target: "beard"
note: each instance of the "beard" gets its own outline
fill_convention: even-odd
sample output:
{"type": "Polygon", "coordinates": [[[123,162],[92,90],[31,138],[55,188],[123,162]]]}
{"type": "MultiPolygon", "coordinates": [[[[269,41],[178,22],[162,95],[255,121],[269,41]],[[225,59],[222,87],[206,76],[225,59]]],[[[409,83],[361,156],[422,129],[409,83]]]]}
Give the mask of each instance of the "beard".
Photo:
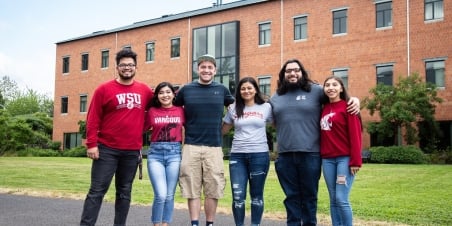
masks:
{"type": "Polygon", "coordinates": [[[118,77],[119,76],[121,80],[125,81],[129,81],[133,79],[135,75],[135,72],[130,73],[130,76],[125,76],[124,74],[126,73],[120,73],[122,72],[118,73],[118,77]]]}
{"type": "Polygon", "coordinates": [[[298,78],[297,82],[293,83],[294,82],[290,82],[286,80],[284,80],[283,85],[283,86],[287,87],[287,90],[291,91],[298,90],[302,88],[301,80],[299,79],[298,78]]]}

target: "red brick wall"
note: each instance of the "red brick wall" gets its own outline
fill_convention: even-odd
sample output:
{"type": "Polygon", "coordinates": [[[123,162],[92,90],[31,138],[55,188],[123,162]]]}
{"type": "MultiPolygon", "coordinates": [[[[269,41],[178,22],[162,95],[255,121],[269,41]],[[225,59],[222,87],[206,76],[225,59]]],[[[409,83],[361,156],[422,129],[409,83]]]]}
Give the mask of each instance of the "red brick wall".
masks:
{"type": "MultiPolygon", "coordinates": [[[[449,15],[452,11],[452,4],[444,3],[445,20],[428,23],[424,22],[424,0],[410,1],[410,24],[409,43],[407,39],[407,30],[406,1],[393,1],[393,28],[375,29],[375,1],[325,0],[312,1],[306,0],[287,0],[283,1],[271,1],[164,23],[96,37],[57,44],[56,55],[55,90],[55,111],[53,141],[63,141],[63,132],[78,132],[78,121],[85,119],[86,113],[79,113],[79,94],[88,94],[88,100],[99,83],[115,78],[115,53],[128,44],[138,55],[137,79],[145,82],[155,87],[160,81],[169,81],[175,84],[185,84],[191,80],[192,37],[192,29],[233,21],[240,21],[240,77],[251,76],[272,75],[272,94],[276,88],[277,76],[282,63],[291,58],[299,58],[307,69],[313,79],[321,83],[336,68],[348,68],[349,76],[349,93],[362,99],[369,94],[368,90],[376,84],[376,64],[392,63],[394,67],[394,85],[399,76],[406,76],[408,72],[408,42],[410,46],[410,73],[417,72],[425,78],[425,66],[424,59],[439,57],[448,57],[452,52],[452,19],[449,15]],[[347,34],[336,36],[332,35],[332,10],[347,8],[347,34]],[[308,15],[308,39],[301,41],[293,41],[293,16],[308,15]],[[258,23],[271,22],[271,44],[266,46],[258,46],[258,23]],[[180,36],[181,44],[180,58],[170,59],[170,39],[180,36]],[[145,42],[155,41],[155,60],[150,63],[145,63],[145,42]],[[101,51],[105,49],[110,49],[109,69],[101,69],[101,51]],[[60,114],[61,96],[69,96],[69,113],[64,115],[60,114]],[[81,53],[89,53],[89,71],[81,72],[81,53]],[[62,75],[62,56],[70,56],[70,74],[62,75]]],[[[445,101],[437,107],[437,120],[452,120],[452,107],[450,86],[452,88],[452,64],[446,59],[446,89],[439,90],[439,94],[445,101]]],[[[364,110],[362,113],[364,121],[377,120],[377,116],[371,117],[364,110]]],[[[370,146],[369,135],[364,133],[364,149],[370,146]]]]}

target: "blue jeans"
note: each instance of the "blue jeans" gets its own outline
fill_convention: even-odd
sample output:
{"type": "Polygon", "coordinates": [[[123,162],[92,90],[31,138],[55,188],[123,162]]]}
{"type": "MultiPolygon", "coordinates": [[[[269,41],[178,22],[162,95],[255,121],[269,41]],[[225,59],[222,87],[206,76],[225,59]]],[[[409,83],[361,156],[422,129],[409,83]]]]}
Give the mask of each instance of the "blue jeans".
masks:
{"type": "Polygon", "coordinates": [[[154,192],[154,198],[152,208],[152,213],[151,220],[154,224],[163,223],[170,223],[172,220],[174,205],[174,196],[178,180],[181,160],[181,142],[152,142],[147,157],[148,173],[154,192]]]}
{"type": "Polygon", "coordinates": [[[99,159],[92,161],[91,176],[91,185],[85,200],[82,213],[80,225],[88,226],[95,225],[102,203],[104,195],[107,193],[114,174],[115,176],[115,184],[116,192],[114,225],[125,225],[130,206],[132,185],[138,166],[140,153],[139,150],[134,151],[130,150],[117,150],[100,144],[98,145],[99,153],[99,159]]]}
{"type": "Polygon", "coordinates": [[[353,216],[352,210],[349,199],[350,190],[351,190],[354,179],[350,172],[349,162],[350,158],[349,156],[345,156],[341,157],[322,159],[323,167],[323,175],[328,189],[330,201],[330,212],[333,226],[352,226],[352,214],[353,216]]]}
{"type": "Polygon", "coordinates": [[[232,208],[235,224],[238,226],[243,226],[245,217],[245,204],[248,181],[250,186],[251,206],[251,225],[259,225],[261,221],[264,209],[264,201],[263,194],[265,182],[268,173],[270,160],[268,152],[263,152],[259,153],[231,153],[229,163],[231,186],[233,197],[232,208]]]}
{"type": "Polygon", "coordinates": [[[286,196],[284,203],[287,215],[287,225],[290,226],[308,225],[316,225],[317,223],[316,215],[317,209],[317,202],[318,186],[321,173],[321,160],[320,153],[316,152],[289,152],[287,153],[280,153],[275,163],[276,172],[281,186],[286,196]]]}

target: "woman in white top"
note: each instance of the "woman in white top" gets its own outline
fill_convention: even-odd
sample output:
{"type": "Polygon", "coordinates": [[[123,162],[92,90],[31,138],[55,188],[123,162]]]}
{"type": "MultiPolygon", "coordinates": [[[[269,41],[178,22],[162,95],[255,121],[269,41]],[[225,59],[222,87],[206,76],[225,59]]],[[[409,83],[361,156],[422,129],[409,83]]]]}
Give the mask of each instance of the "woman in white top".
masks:
{"type": "Polygon", "coordinates": [[[266,124],[272,122],[272,112],[270,104],[265,102],[260,91],[257,83],[254,78],[246,77],[239,81],[235,97],[235,103],[229,106],[226,115],[223,120],[224,124],[222,130],[223,134],[227,133],[233,126],[235,128],[229,162],[230,177],[233,200],[232,205],[232,210],[236,226],[244,225],[246,196],[248,181],[250,186],[251,206],[251,226],[259,225],[261,221],[264,209],[264,204],[263,193],[265,182],[269,168],[270,159],[266,133],[266,124]]]}

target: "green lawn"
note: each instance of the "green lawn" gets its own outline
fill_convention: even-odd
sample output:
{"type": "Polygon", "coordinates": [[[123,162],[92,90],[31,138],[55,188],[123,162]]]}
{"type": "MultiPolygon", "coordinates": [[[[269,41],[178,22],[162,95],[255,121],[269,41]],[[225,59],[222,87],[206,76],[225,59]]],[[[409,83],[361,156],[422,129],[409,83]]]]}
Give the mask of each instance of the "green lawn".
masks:
{"type": "MultiPolygon", "coordinates": [[[[452,225],[452,167],[448,165],[399,165],[365,164],[355,180],[351,195],[351,200],[356,224],[379,225],[452,225]]],[[[86,158],[75,158],[13,157],[0,157],[0,192],[47,196],[75,198],[81,199],[85,196],[89,186],[90,160],[86,158]]],[[[272,163],[265,190],[265,217],[286,217],[283,204],[284,196],[276,177],[272,163]]],[[[144,179],[134,181],[133,202],[137,204],[150,205],[152,201],[152,190],[147,174],[146,167],[143,167],[144,179]]],[[[329,220],[328,213],[328,197],[326,188],[322,177],[320,181],[318,209],[319,219],[323,222],[328,224],[329,220]]],[[[231,200],[230,184],[228,180],[224,198],[220,200],[219,211],[229,211],[231,200]]],[[[186,207],[186,200],[177,195],[176,200],[177,206],[186,207]]],[[[107,201],[112,201],[114,196],[114,187],[106,195],[107,201]]],[[[225,160],[226,175],[228,178],[227,162],[225,160]]]]}

